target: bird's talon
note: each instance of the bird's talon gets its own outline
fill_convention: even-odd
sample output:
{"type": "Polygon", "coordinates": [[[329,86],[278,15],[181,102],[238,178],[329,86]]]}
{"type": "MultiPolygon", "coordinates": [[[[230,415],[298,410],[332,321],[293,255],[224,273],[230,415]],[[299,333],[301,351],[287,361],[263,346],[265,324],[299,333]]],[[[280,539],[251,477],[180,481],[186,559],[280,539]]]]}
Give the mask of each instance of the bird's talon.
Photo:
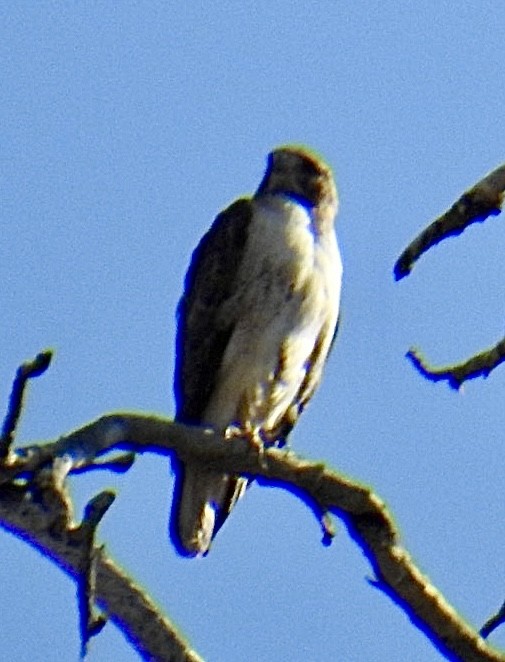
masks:
{"type": "Polygon", "coordinates": [[[226,429],[224,435],[225,440],[230,440],[236,438],[243,437],[244,433],[242,429],[235,425],[229,425],[226,429]]]}

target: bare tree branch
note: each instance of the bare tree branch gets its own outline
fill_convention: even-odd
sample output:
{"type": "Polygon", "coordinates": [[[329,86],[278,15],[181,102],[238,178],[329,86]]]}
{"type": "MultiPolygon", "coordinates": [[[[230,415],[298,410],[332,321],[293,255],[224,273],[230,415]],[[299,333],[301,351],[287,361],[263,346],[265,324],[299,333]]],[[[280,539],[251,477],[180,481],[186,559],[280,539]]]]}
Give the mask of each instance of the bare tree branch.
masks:
{"type": "MultiPolygon", "coordinates": [[[[488,216],[499,214],[504,201],[505,183],[505,164],[495,169],[462,195],[454,205],[419,234],[400,256],[394,267],[394,274],[397,281],[409,274],[422,254],[447,237],[460,234],[466,227],[476,222],[483,222],[488,216]]],[[[452,388],[459,389],[464,381],[481,376],[487,377],[492,370],[505,360],[505,337],[493,347],[480,353],[461,363],[442,367],[431,367],[416,349],[410,349],[407,356],[422,375],[432,381],[447,380],[452,388]]]]}
{"type": "MultiPolygon", "coordinates": [[[[115,413],[104,416],[55,442],[26,449],[0,471],[0,519],[4,525],[35,544],[75,577],[81,552],[70,545],[68,539],[55,540],[48,532],[43,515],[33,502],[26,503],[29,490],[12,482],[15,477],[29,477],[56,457],[72,456],[76,465],[93,462],[93,458],[113,449],[155,453],[166,455],[174,452],[184,461],[205,461],[208,467],[232,473],[243,473],[297,492],[310,505],[315,503],[319,512],[331,511],[344,521],[352,538],[357,542],[373,567],[376,577],[375,585],[389,595],[408,615],[415,625],[426,634],[441,653],[452,660],[504,662],[505,657],[491,648],[458,614],[416,566],[400,543],[396,525],[381,499],[369,489],[330,470],[323,464],[306,461],[289,452],[273,448],[261,451],[244,439],[237,438],[226,440],[209,430],[184,426],[163,418],[130,413],[115,413]]],[[[174,646],[181,640],[171,624],[160,616],[152,604],[119,570],[100,548],[95,548],[97,563],[97,598],[102,607],[146,657],[157,660],[199,660],[184,642],[174,646]],[[145,631],[149,627],[156,632],[157,641],[163,640],[163,645],[156,647],[145,631]],[[135,598],[124,600],[124,592],[133,591],[135,598]],[[134,610],[124,612],[137,600],[134,610]]]]}
{"type": "Polygon", "coordinates": [[[410,273],[419,257],[433,246],[447,237],[461,234],[465,228],[474,223],[485,221],[488,216],[499,214],[502,208],[505,186],[505,164],[494,170],[463,194],[453,206],[434,221],[415,238],[403,252],[394,266],[395,279],[400,280],[410,273]]]}
{"type": "Polygon", "coordinates": [[[420,352],[414,348],[410,349],[406,355],[421,374],[429,380],[434,382],[446,380],[451,388],[458,390],[465,381],[482,376],[485,378],[499,365],[505,361],[505,337],[493,347],[480,353],[461,363],[442,367],[434,367],[429,365],[422,356],[420,352]]]}
{"type": "MultiPolygon", "coordinates": [[[[123,632],[142,657],[146,660],[165,662],[203,662],[201,658],[194,652],[175,627],[159,610],[146,593],[129,578],[101,547],[94,546],[93,551],[96,576],[96,598],[101,608],[123,632]]],[[[27,487],[13,484],[0,487],[0,525],[32,545],[53,561],[76,581],[80,581],[83,555],[82,537],[72,528],[55,532],[52,514],[45,506],[33,499],[27,487]]]]}
{"type": "Polygon", "coordinates": [[[8,454],[11,446],[13,442],[15,430],[20,416],[23,402],[23,398],[26,386],[29,379],[39,376],[45,372],[49,366],[52,358],[52,350],[45,350],[37,355],[33,360],[24,362],[18,369],[13,384],[9,400],[8,409],[4,420],[0,437],[0,459],[5,458],[8,454]]]}
{"type": "Polygon", "coordinates": [[[12,450],[15,430],[20,416],[27,380],[43,373],[49,365],[52,355],[50,351],[39,353],[34,360],[23,363],[17,370],[0,438],[0,525],[28,542],[56,563],[76,581],[81,641],[81,659],[85,657],[90,638],[100,632],[109,617],[120,627],[144,659],[165,662],[200,662],[201,658],[193,651],[171,622],[163,616],[149,598],[105,553],[103,547],[95,544],[96,528],[116,496],[111,491],[103,491],[92,499],[86,506],[83,520],[79,526],[73,524],[73,505],[66,487],[66,478],[70,472],[86,471],[93,468],[124,472],[133,464],[134,453],[124,453],[105,463],[95,463],[96,449],[87,446],[86,436],[72,435],[55,443],[29,449],[12,450]],[[94,608],[96,600],[106,615],[96,615],[94,608]]]}
{"type": "Polygon", "coordinates": [[[84,516],[80,526],[75,533],[81,536],[85,549],[79,575],[77,579],[81,645],[81,659],[85,658],[91,637],[96,636],[104,627],[107,621],[106,617],[101,614],[95,614],[94,608],[96,596],[96,571],[95,538],[97,528],[101,520],[115,499],[115,495],[111,491],[105,490],[92,498],[86,506],[84,516]]]}
{"type": "Polygon", "coordinates": [[[484,638],[488,637],[495,629],[505,622],[505,602],[504,602],[497,613],[488,619],[481,629],[479,634],[484,638]]]}

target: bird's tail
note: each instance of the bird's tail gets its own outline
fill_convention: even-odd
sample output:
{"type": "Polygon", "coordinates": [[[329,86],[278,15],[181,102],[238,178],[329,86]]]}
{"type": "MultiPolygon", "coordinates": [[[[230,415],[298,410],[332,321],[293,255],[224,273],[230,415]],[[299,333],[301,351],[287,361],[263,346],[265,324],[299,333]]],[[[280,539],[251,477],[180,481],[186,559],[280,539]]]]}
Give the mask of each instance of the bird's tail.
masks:
{"type": "Polygon", "coordinates": [[[177,468],[170,527],[171,538],[180,554],[187,556],[204,555],[208,552],[213,539],[233,508],[238,499],[242,496],[249,481],[245,478],[209,471],[202,465],[195,464],[185,465],[181,463],[177,468]]]}

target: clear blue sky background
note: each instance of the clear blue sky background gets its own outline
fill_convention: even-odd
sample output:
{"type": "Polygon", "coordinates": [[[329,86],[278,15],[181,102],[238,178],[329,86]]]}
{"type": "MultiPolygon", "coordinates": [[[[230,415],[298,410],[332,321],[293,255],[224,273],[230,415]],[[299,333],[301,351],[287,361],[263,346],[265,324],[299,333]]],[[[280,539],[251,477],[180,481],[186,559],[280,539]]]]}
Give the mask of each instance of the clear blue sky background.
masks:
{"type": "MultiPolygon", "coordinates": [[[[254,191],[262,176],[267,152],[278,144],[302,142],[320,151],[335,169],[342,201],[337,229],[345,266],[342,328],[321,387],[292,436],[294,448],[374,487],[392,508],[408,550],[455,607],[478,627],[505,599],[503,474],[505,463],[505,367],[466,386],[463,394],[423,380],[403,357],[410,344],[418,344],[435,364],[461,360],[504,335],[505,227],[499,216],[426,254],[408,280],[394,284],[392,264],[409,240],[486,172],[502,162],[505,154],[504,3],[495,2],[275,2],[40,2],[3,3],[0,9],[1,102],[0,107],[0,301],[1,317],[0,402],[6,403],[16,365],[49,345],[57,350],[53,367],[31,387],[19,435],[20,442],[52,439],[108,411],[130,409],[173,414],[174,314],[191,251],[218,211],[238,195],[254,191]]],[[[210,662],[335,659],[348,661],[435,661],[440,655],[397,607],[367,583],[370,568],[342,526],[331,549],[321,547],[319,527],[305,506],[280,490],[252,488],[222,531],[207,559],[178,559],[165,536],[171,489],[168,461],[144,455],[124,478],[99,474],[71,480],[79,516],[88,498],[105,486],[116,486],[119,497],[101,527],[101,537],[116,560],[135,576],[192,641],[196,650],[210,662]]],[[[27,545],[5,533],[0,536],[0,598],[2,659],[75,661],[79,648],[74,584],[27,545]]],[[[89,662],[138,660],[117,629],[109,624],[92,644],[89,662]]],[[[491,640],[505,648],[504,627],[491,640]]]]}

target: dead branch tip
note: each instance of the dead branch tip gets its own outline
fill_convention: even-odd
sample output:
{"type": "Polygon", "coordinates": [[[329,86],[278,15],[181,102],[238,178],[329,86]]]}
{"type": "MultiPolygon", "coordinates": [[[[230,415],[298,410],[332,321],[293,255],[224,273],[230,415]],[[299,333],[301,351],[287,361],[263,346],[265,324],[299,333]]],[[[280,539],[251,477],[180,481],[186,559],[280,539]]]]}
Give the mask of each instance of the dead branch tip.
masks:
{"type": "Polygon", "coordinates": [[[42,375],[48,368],[52,359],[53,354],[52,350],[48,349],[41,352],[33,359],[20,364],[13,382],[6,415],[4,419],[0,436],[0,460],[7,456],[14,439],[15,431],[20,418],[27,381],[32,378],[42,375]]]}

